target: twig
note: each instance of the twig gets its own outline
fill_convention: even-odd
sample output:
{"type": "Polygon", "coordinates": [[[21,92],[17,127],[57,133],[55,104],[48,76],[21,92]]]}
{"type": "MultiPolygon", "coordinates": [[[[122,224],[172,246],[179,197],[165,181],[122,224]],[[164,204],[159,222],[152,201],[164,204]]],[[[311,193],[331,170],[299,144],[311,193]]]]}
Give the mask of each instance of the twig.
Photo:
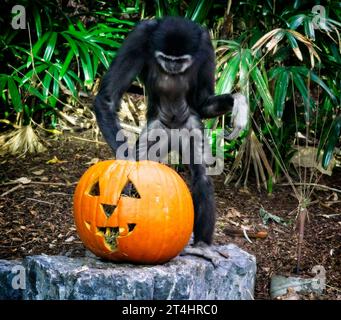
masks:
{"type": "Polygon", "coordinates": [[[29,200],[37,202],[46,204],[51,205],[56,205],[54,203],[50,202],[37,199],[31,198],[26,198],[26,200],[29,200]]]}
{"type": "Polygon", "coordinates": [[[12,248],[21,247],[31,243],[35,241],[35,239],[33,239],[28,241],[27,241],[23,243],[19,243],[15,245],[0,245],[0,248],[4,248],[4,249],[8,248],[12,248]]]}
{"type": "MultiPolygon", "coordinates": [[[[242,230],[238,229],[226,228],[224,230],[225,234],[227,234],[233,236],[245,236],[245,233],[247,233],[247,238],[256,238],[265,239],[268,235],[267,231],[262,230],[264,231],[252,232],[248,231],[245,227],[242,227],[242,230]]],[[[284,231],[281,230],[279,231],[284,233],[284,231]]],[[[277,229],[276,231],[278,231],[277,229]]]]}
{"type": "Polygon", "coordinates": [[[337,213],[335,214],[329,214],[331,215],[323,214],[319,214],[319,216],[321,216],[325,218],[330,218],[334,217],[339,216],[341,215],[341,213],[337,213]]]}
{"type": "Polygon", "coordinates": [[[71,194],[60,192],[52,192],[48,194],[51,195],[58,195],[71,196],[71,194]]]}
{"type": "Polygon", "coordinates": [[[121,126],[123,129],[136,134],[140,134],[142,130],[142,128],[132,125],[124,123],[121,123],[121,126]]]}
{"type": "Polygon", "coordinates": [[[0,197],[3,197],[11,193],[12,192],[13,192],[18,189],[22,188],[22,185],[21,184],[14,186],[14,187],[7,191],[1,194],[0,197]]]}
{"type": "Polygon", "coordinates": [[[341,289],[337,288],[338,287],[331,286],[326,284],[326,287],[330,288],[338,292],[341,292],[341,289]]]}
{"type": "MultiPolygon", "coordinates": [[[[73,182],[69,184],[67,183],[49,182],[35,181],[31,181],[27,183],[24,184],[29,184],[46,185],[63,186],[68,186],[75,185],[79,182],[73,182]]],[[[1,184],[0,185],[1,186],[16,184],[23,184],[23,183],[17,180],[12,180],[14,181],[5,182],[1,184]]]]}
{"type": "Polygon", "coordinates": [[[99,144],[106,145],[106,143],[101,141],[92,140],[84,138],[73,136],[69,136],[74,139],[83,141],[88,142],[99,144]]]}
{"type": "Polygon", "coordinates": [[[244,236],[248,242],[252,244],[252,242],[248,236],[246,230],[246,228],[242,228],[242,231],[244,236]]]}
{"type": "MultiPolygon", "coordinates": [[[[339,189],[334,188],[319,184],[315,183],[294,183],[294,185],[299,186],[313,186],[317,188],[324,189],[336,192],[341,193],[341,190],[339,189]]],[[[280,184],[277,185],[281,186],[289,186],[292,184],[287,183],[284,183],[280,184]]]]}

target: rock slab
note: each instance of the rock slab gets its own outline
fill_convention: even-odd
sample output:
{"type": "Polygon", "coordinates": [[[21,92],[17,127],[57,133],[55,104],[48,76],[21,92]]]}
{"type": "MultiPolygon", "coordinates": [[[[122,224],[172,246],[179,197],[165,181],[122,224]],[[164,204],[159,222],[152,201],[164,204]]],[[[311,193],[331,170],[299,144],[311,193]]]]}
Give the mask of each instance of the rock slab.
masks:
{"type": "Polygon", "coordinates": [[[190,255],[179,256],[164,265],[140,265],[112,263],[93,257],[72,258],[63,256],[49,256],[43,255],[26,257],[22,263],[26,273],[25,289],[13,289],[11,282],[14,275],[11,271],[14,265],[18,265],[18,261],[13,262],[5,260],[0,260],[0,299],[51,300],[127,300],[194,300],[240,300],[253,299],[256,270],[256,258],[232,244],[217,247],[229,256],[220,260],[218,265],[202,258],[190,255]]]}

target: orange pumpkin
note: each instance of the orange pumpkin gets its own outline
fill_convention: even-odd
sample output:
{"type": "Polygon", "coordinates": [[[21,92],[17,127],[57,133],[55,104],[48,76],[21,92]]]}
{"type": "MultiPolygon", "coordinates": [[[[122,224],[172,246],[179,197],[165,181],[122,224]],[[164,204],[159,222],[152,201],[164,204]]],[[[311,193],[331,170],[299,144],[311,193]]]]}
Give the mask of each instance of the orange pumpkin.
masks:
{"type": "Polygon", "coordinates": [[[175,171],[165,165],[150,161],[139,161],[109,160],[95,164],[87,170],[80,180],[74,195],[74,217],[78,233],[85,246],[98,256],[115,261],[127,261],[139,263],[164,263],[179,254],[188,242],[193,229],[194,213],[191,195],[184,181],[175,171]]]}

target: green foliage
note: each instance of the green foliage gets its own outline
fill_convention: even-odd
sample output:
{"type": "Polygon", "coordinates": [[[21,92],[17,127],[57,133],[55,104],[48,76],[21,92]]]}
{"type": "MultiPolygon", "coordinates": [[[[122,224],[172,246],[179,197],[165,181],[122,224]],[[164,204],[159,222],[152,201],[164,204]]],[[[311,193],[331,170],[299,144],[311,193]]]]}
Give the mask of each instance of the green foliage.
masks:
{"type": "MultiPolygon", "coordinates": [[[[15,31],[11,26],[12,1],[4,0],[2,4],[3,14],[0,20],[2,27],[0,31],[0,58],[3,67],[0,76],[0,118],[21,124],[29,124],[32,119],[45,125],[55,127],[58,122],[58,112],[64,105],[77,101],[80,92],[94,90],[96,82],[108,66],[127,34],[140,19],[170,15],[181,15],[212,28],[216,38],[217,58],[217,94],[240,90],[248,97],[253,115],[251,126],[261,139],[267,138],[277,158],[282,158],[286,164],[293,154],[292,145],[298,130],[304,132],[308,125],[310,134],[319,139],[318,151],[324,151],[323,162],[327,166],[335,147],[339,144],[340,128],[339,106],[340,102],[341,67],[340,40],[339,36],[341,9],[340,3],[333,0],[324,5],[324,19],[317,19],[320,12],[312,8],[320,3],[295,0],[292,4],[282,0],[276,2],[255,0],[238,2],[205,0],[201,1],[157,0],[148,2],[140,0],[130,0],[110,2],[98,1],[74,1],[18,0],[15,4],[23,5],[26,9],[28,29],[15,31]]],[[[244,138],[250,136],[245,131],[238,140],[224,143],[225,157],[234,157],[244,138]]],[[[206,126],[213,129],[227,127],[224,119],[214,119],[206,122],[206,126]]],[[[273,163],[277,175],[280,169],[276,159],[273,163]]]]}
{"type": "MultiPolygon", "coordinates": [[[[26,125],[30,123],[33,118],[44,121],[46,125],[56,126],[56,108],[61,108],[68,101],[77,99],[80,91],[87,91],[92,89],[98,76],[107,68],[126,35],[135,23],[125,19],[120,19],[118,7],[116,13],[104,11],[98,6],[83,16],[72,15],[67,8],[60,8],[55,3],[46,1],[28,1],[22,0],[16,2],[27,8],[27,21],[28,28],[23,30],[15,30],[11,28],[10,21],[7,21],[8,28],[4,28],[0,34],[0,39],[4,47],[0,52],[0,57],[2,61],[6,60],[7,64],[0,76],[0,97],[6,108],[0,111],[0,116],[11,120],[20,119],[20,124],[26,125]],[[21,114],[18,119],[17,113],[21,114]]],[[[8,5],[7,9],[9,13],[12,7],[8,5]]],[[[83,6],[75,9],[84,10],[83,6]]]]}
{"type": "Polygon", "coordinates": [[[187,18],[199,23],[203,23],[207,17],[210,10],[213,4],[213,0],[204,0],[200,1],[196,0],[192,0],[187,3],[183,1],[177,0],[155,0],[155,10],[156,12],[155,17],[160,18],[166,16],[184,16],[187,18]]]}
{"type": "MultiPolygon", "coordinates": [[[[318,150],[324,150],[323,165],[327,167],[335,146],[339,143],[340,131],[339,117],[335,118],[339,111],[340,100],[341,68],[340,50],[341,44],[339,33],[340,25],[340,5],[333,0],[323,7],[314,8],[314,1],[308,4],[296,1],[293,7],[283,1],[271,2],[254,0],[232,4],[230,18],[234,15],[232,21],[225,17],[225,22],[232,25],[234,39],[221,39],[216,43],[218,60],[217,69],[217,93],[226,93],[234,90],[240,91],[249,97],[249,101],[253,115],[252,125],[261,137],[267,139],[274,152],[275,173],[279,174],[278,158],[286,165],[293,154],[292,146],[298,131],[320,141],[318,150]],[[325,15],[321,21],[318,16],[323,8],[325,15]]],[[[218,122],[210,121],[208,127],[218,122]]]]}

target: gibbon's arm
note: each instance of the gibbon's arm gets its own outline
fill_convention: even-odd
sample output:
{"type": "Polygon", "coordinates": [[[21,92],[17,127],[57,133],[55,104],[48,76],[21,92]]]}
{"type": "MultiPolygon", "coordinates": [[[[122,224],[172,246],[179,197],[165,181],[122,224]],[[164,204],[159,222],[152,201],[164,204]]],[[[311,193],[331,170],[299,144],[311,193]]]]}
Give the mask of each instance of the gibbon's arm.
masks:
{"type": "Polygon", "coordinates": [[[201,118],[212,118],[226,114],[228,112],[232,112],[231,121],[234,129],[227,139],[233,139],[237,137],[241,131],[247,126],[249,115],[249,109],[246,98],[241,93],[231,94],[214,95],[215,55],[207,30],[202,34],[199,59],[201,59],[201,65],[198,71],[198,78],[195,91],[197,94],[196,99],[197,112],[201,118]]]}
{"type": "Polygon", "coordinates": [[[124,93],[130,86],[135,77],[140,73],[148,57],[149,52],[148,45],[150,35],[158,24],[155,20],[151,20],[140,22],[128,36],[119,50],[108,71],[102,81],[99,92],[95,100],[94,108],[98,124],[105,139],[112,149],[115,155],[118,147],[126,141],[117,141],[116,136],[119,130],[121,129],[117,115],[120,105],[120,101],[124,93]]]}

